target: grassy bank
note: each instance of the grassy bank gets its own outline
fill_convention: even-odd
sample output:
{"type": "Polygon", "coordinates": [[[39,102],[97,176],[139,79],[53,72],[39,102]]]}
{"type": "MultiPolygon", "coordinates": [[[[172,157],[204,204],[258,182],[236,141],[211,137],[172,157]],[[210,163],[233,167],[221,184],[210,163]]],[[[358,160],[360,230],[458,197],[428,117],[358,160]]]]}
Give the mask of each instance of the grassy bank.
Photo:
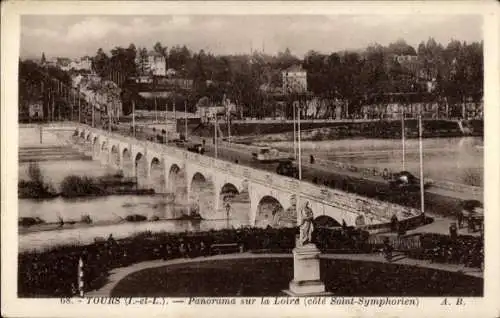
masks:
{"type": "MultiPolygon", "coordinates": [[[[301,129],[304,133],[303,140],[318,140],[341,139],[358,137],[369,138],[401,138],[401,120],[381,120],[379,121],[327,122],[305,122],[301,123],[301,129]]],[[[259,123],[239,123],[231,125],[231,135],[235,137],[240,137],[259,136],[259,138],[270,138],[274,136],[277,140],[292,140],[293,128],[293,122],[287,122],[280,123],[272,122],[261,122],[259,123]]],[[[465,136],[456,120],[423,120],[423,134],[425,138],[440,137],[458,137],[465,136]]],[[[470,120],[465,122],[464,127],[469,127],[468,134],[475,136],[483,136],[483,120],[470,120]]],[[[203,125],[190,125],[189,127],[193,134],[205,137],[209,137],[213,135],[214,128],[211,124],[203,125]]],[[[418,120],[414,119],[407,119],[405,122],[405,129],[407,138],[418,138],[418,120]]],[[[225,135],[227,131],[227,124],[220,124],[221,130],[225,135]]],[[[179,132],[183,132],[184,126],[178,125],[179,132]]]]}

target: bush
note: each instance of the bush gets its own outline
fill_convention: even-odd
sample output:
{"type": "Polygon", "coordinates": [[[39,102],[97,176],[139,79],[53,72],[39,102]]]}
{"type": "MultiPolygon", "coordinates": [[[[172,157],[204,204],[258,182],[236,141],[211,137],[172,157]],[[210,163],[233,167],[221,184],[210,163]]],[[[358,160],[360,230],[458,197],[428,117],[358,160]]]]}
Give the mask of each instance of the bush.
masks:
{"type": "Polygon", "coordinates": [[[48,198],[52,197],[56,195],[55,191],[52,185],[44,182],[40,167],[37,163],[30,163],[28,170],[28,175],[31,180],[20,180],[18,184],[18,198],[48,198]]]}
{"type": "Polygon", "coordinates": [[[81,218],[81,223],[90,224],[92,223],[92,220],[88,214],[84,215],[82,215],[81,218]]]}
{"type": "Polygon", "coordinates": [[[471,169],[466,169],[468,170],[465,170],[462,178],[462,182],[467,185],[474,186],[478,186],[478,187],[482,186],[483,181],[482,178],[482,174],[478,172],[471,169]]]}
{"type": "Polygon", "coordinates": [[[19,226],[28,227],[39,224],[45,223],[46,222],[38,217],[20,217],[18,220],[18,224],[19,226]]]}
{"type": "Polygon", "coordinates": [[[64,197],[73,197],[88,196],[101,195],[105,194],[105,191],[99,188],[96,184],[93,179],[85,176],[83,177],[71,175],[66,177],[65,177],[61,184],[61,195],[64,197]]]}

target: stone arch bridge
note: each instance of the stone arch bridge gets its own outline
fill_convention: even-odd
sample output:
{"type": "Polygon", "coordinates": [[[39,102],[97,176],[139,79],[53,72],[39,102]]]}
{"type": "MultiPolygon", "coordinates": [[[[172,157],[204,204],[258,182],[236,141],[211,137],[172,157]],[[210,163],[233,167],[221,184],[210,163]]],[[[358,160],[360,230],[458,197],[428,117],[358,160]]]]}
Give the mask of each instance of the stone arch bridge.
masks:
{"type": "Polygon", "coordinates": [[[315,218],[328,216],[339,223],[345,222],[349,226],[359,226],[386,223],[390,221],[390,217],[395,214],[401,219],[412,217],[420,214],[417,210],[305,182],[268,172],[190,152],[176,147],[131,138],[82,125],[78,125],[74,136],[88,148],[92,149],[93,159],[122,170],[125,176],[136,177],[139,187],[154,189],[156,193],[174,193],[176,199],[189,204],[196,202],[200,207],[200,213],[205,218],[217,218],[224,213],[224,199],[221,193],[227,190],[248,195],[249,207],[247,214],[249,225],[256,225],[265,218],[270,223],[275,222],[277,215],[288,215],[290,219],[296,219],[296,198],[299,194],[299,207],[308,200],[315,218]],[[279,211],[260,212],[265,202],[279,203],[279,211]]]}

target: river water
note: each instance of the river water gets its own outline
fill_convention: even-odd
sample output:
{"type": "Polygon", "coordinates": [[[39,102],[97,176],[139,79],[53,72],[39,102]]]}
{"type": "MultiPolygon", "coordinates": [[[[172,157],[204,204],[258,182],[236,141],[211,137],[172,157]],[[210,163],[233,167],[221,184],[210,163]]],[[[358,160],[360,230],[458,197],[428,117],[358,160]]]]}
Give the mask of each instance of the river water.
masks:
{"type": "MultiPolygon", "coordinates": [[[[172,194],[158,194],[154,195],[116,195],[100,197],[67,199],[59,197],[52,199],[18,199],[18,217],[38,217],[49,224],[19,229],[19,251],[48,248],[52,246],[64,244],[83,244],[93,242],[96,237],[106,237],[112,234],[116,238],[122,238],[144,231],[160,232],[206,231],[212,229],[235,228],[249,225],[250,202],[242,196],[233,198],[229,214],[223,206],[217,211],[200,211],[205,219],[201,221],[181,220],[172,220],[189,211],[188,206],[182,202],[176,202],[172,194]],[[148,221],[131,223],[123,220],[130,215],[141,215],[146,217],[148,221]],[[93,225],[89,225],[78,223],[82,218],[89,216],[93,225]],[[63,227],[57,228],[61,219],[66,223],[63,227]],[[149,221],[156,216],[160,221],[149,221]]],[[[38,161],[45,182],[52,184],[57,190],[63,178],[69,175],[96,177],[117,172],[116,170],[97,161],[87,160],[64,160],[64,150],[60,157],[49,161],[38,161]]],[[[30,147],[45,148],[52,152],[54,148],[63,146],[61,135],[70,139],[72,132],[58,132],[58,136],[48,131],[43,133],[43,145],[39,144],[39,130],[32,128],[20,128],[20,154],[33,152],[30,147]]],[[[20,162],[18,173],[19,179],[28,179],[29,162],[20,162]]],[[[261,204],[263,213],[266,217],[273,208],[271,203],[261,204]]],[[[257,221],[257,226],[265,226],[270,222],[264,218],[257,221]]],[[[43,158],[43,148],[39,156],[43,158]]]]}
{"type": "MultiPolygon", "coordinates": [[[[484,165],[483,140],[478,137],[465,137],[463,138],[427,138],[423,140],[423,155],[424,177],[436,180],[441,180],[470,185],[483,186],[483,169],[484,165]]],[[[314,157],[343,162],[360,167],[378,168],[382,170],[386,168],[391,171],[399,171],[403,170],[402,140],[376,139],[345,139],[345,140],[302,142],[301,146],[303,155],[313,154],[314,157]]],[[[419,144],[418,139],[410,139],[405,141],[405,169],[418,177],[419,173],[419,144]]],[[[293,152],[293,142],[267,142],[264,144],[286,151],[293,152]]]]}

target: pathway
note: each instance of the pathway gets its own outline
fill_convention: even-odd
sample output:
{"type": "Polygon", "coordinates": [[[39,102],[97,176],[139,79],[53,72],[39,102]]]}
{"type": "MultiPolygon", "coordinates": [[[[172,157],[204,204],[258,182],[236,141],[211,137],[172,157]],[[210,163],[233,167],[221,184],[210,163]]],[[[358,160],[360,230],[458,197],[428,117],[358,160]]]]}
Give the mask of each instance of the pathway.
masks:
{"type": "MultiPolygon", "coordinates": [[[[142,262],[125,267],[117,268],[110,271],[110,275],[106,284],[98,290],[87,292],[86,297],[105,296],[110,296],[111,292],[118,283],[128,275],[141,270],[179,264],[217,260],[246,259],[269,258],[291,258],[292,254],[277,254],[273,253],[257,254],[246,252],[245,253],[227,254],[204,257],[188,258],[183,258],[171,260],[158,260],[142,262]]],[[[430,261],[396,257],[392,264],[397,264],[427,268],[452,272],[461,272],[465,275],[483,278],[483,273],[480,269],[464,267],[463,265],[451,264],[431,263],[430,261]]],[[[337,259],[359,261],[367,261],[383,263],[387,262],[382,254],[322,254],[320,257],[324,259],[337,259]]]]}

